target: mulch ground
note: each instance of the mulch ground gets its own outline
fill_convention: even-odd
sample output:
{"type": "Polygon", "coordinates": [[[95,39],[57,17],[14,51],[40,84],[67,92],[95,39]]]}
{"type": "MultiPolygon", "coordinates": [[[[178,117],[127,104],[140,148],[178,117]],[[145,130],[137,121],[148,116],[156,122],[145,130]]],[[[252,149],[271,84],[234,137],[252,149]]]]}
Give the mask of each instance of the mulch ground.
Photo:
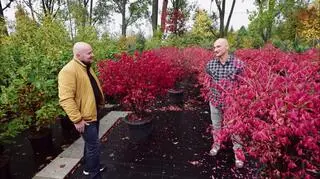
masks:
{"type": "MultiPolygon", "coordinates": [[[[227,143],[225,149],[221,149],[216,157],[208,156],[212,140],[211,136],[208,130],[210,122],[209,106],[200,98],[192,94],[186,93],[184,105],[181,106],[171,105],[167,102],[159,102],[157,109],[152,114],[152,120],[153,130],[150,136],[145,140],[139,143],[135,142],[131,139],[128,125],[120,119],[117,123],[103,139],[101,146],[101,162],[105,164],[109,168],[101,174],[103,178],[118,179],[151,179],[164,178],[189,179],[216,178],[259,178],[257,163],[253,160],[248,159],[243,169],[236,169],[234,165],[234,154],[232,148],[232,144],[227,143]]],[[[82,173],[83,167],[81,164],[68,178],[77,179],[85,178],[82,173]]]]}

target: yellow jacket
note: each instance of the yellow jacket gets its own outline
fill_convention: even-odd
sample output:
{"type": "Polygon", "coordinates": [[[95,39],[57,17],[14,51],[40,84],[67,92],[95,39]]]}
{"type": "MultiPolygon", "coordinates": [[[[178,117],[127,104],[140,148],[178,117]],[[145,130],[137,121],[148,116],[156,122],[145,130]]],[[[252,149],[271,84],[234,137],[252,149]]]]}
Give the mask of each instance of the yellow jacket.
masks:
{"type": "MultiPolygon", "coordinates": [[[[82,119],[89,122],[96,121],[97,119],[97,106],[96,108],[94,93],[86,69],[86,65],[77,59],[72,59],[69,63],[65,65],[59,73],[58,78],[59,102],[62,107],[65,111],[72,122],[75,123],[80,122],[82,119]]],[[[102,89],[98,79],[92,69],[90,67],[90,72],[97,82],[97,84],[102,94],[102,89]]],[[[104,99],[103,94],[102,96],[103,100],[102,100],[100,105],[104,105],[104,99]]]]}

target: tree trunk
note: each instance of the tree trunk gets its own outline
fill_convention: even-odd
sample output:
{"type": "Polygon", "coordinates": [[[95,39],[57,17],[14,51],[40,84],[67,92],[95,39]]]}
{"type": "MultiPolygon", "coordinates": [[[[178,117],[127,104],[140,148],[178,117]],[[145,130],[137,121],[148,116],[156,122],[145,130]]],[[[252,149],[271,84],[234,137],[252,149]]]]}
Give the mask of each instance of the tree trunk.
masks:
{"type": "Polygon", "coordinates": [[[89,18],[89,25],[92,25],[92,20],[93,6],[93,0],[90,1],[90,5],[89,18]]]}
{"type": "Polygon", "coordinates": [[[227,20],[227,24],[226,25],[224,24],[226,9],[226,0],[215,0],[216,5],[218,9],[219,15],[220,24],[219,29],[219,37],[226,37],[228,33],[228,30],[231,19],[233,12],[236,0],[233,0],[229,15],[227,20]]]}
{"type": "Polygon", "coordinates": [[[228,32],[228,30],[231,19],[235,5],[236,0],[233,0],[232,5],[228,18],[227,23],[225,27],[225,31],[224,35],[227,36],[228,32]]]}
{"type": "Polygon", "coordinates": [[[161,15],[161,32],[164,32],[166,23],[167,10],[168,0],[163,0],[162,10],[161,15]]]}
{"type": "Polygon", "coordinates": [[[82,22],[82,26],[85,27],[87,22],[88,15],[87,6],[89,1],[87,0],[83,0],[83,13],[82,22]]]}
{"type": "Polygon", "coordinates": [[[124,2],[122,5],[122,13],[121,11],[122,17],[122,36],[126,37],[127,22],[126,21],[126,7],[125,9],[126,5],[124,2]]]}
{"type": "Polygon", "coordinates": [[[1,0],[0,1],[0,18],[3,19],[4,19],[4,14],[2,6],[1,0]]]}
{"type": "MultiPolygon", "coordinates": [[[[4,8],[2,7],[1,0],[0,1],[0,33],[5,34],[3,35],[8,35],[8,31],[5,23],[4,15],[4,11],[6,7],[9,7],[7,6],[11,4],[9,4],[4,8]]],[[[10,3],[13,1],[8,2],[10,3]]]]}
{"type": "Polygon", "coordinates": [[[152,20],[152,24],[153,34],[154,36],[157,30],[158,16],[158,0],[153,0],[152,9],[152,18],[151,16],[152,20]]]}
{"type": "Polygon", "coordinates": [[[43,11],[46,16],[47,12],[46,6],[44,0],[42,0],[42,5],[43,11]]]}
{"type": "Polygon", "coordinates": [[[75,35],[73,34],[75,34],[73,29],[73,25],[71,13],[70,0],[65,1],[67,2],[67,7],[68,11],[67,15],[68,14],[67,16],[70,24],[70,35],[73,42],[74,42],[75,35]]]}
{"type": "Polygon", "coordinates": [[[224,30],[224,25],[225,9],[225,0],[222,1],[222,5],[221,6],[221,1],[217,0],[215,0],[217,8],[218,8],[219,14],[220,25],[219,28],[219,37],[225,37],[224,30]]]}
{"type": "Polygon", "coordinates": [[[31,14],[33,21],[36,21],[34,13],[35,13],[32,5],[32,0],[28,0],[28,2],[27,6],[30,8],[31,14]]]}

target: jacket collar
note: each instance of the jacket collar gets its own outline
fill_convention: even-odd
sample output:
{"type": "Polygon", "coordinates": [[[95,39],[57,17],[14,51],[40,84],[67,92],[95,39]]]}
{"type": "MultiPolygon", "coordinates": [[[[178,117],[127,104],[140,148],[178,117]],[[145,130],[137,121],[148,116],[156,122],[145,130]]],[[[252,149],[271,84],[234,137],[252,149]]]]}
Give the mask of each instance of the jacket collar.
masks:
{"type": "Polygon", "coordinates": [[[86,68],[86,65],[78,59],[74,57],[73,59],[76,63],[80,64],[83,68],[86,68]]]}

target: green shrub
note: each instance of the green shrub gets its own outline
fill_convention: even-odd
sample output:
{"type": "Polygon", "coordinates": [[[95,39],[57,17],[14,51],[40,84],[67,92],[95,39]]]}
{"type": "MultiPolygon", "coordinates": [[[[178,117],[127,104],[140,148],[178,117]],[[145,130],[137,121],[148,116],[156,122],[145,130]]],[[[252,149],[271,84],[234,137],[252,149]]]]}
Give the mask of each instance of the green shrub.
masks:
{"type": "Polygon", "coordinates": [[[297,40],[293,41],[287,40],[282,40],[277,38],[273,38],[272,40],[272,44],[276,47],[279,48],[284,51],[289,51],[302,52],[307,51],[305,50],[312,48],[308,44],[304,42],[300,42],[297,40]]]}
{"type": "Polygon", "coordinates": [[[26,15],[25,11],[18,9],[16,14],[17,20],[16,27],[16,31],[1,41],[1,57],[3,57],[1,61],[1,70],[6,72],[0,75],[6,80],[1,80],[0,107],[3,115],[0,120],[8,120],[5,122],[1,122],[1,137],[8,138],[5,136],[11,136],[28,127],[37,130],[46,127],[55,122],[55,117],[63,113],[58,103],[57,84],[57,77],[58,73],[64,64],[71,59],[71,42],[67,33],[62,23],[49,17],[45,17],[41,18],[39,24],[33,21],[26,15]]]}

